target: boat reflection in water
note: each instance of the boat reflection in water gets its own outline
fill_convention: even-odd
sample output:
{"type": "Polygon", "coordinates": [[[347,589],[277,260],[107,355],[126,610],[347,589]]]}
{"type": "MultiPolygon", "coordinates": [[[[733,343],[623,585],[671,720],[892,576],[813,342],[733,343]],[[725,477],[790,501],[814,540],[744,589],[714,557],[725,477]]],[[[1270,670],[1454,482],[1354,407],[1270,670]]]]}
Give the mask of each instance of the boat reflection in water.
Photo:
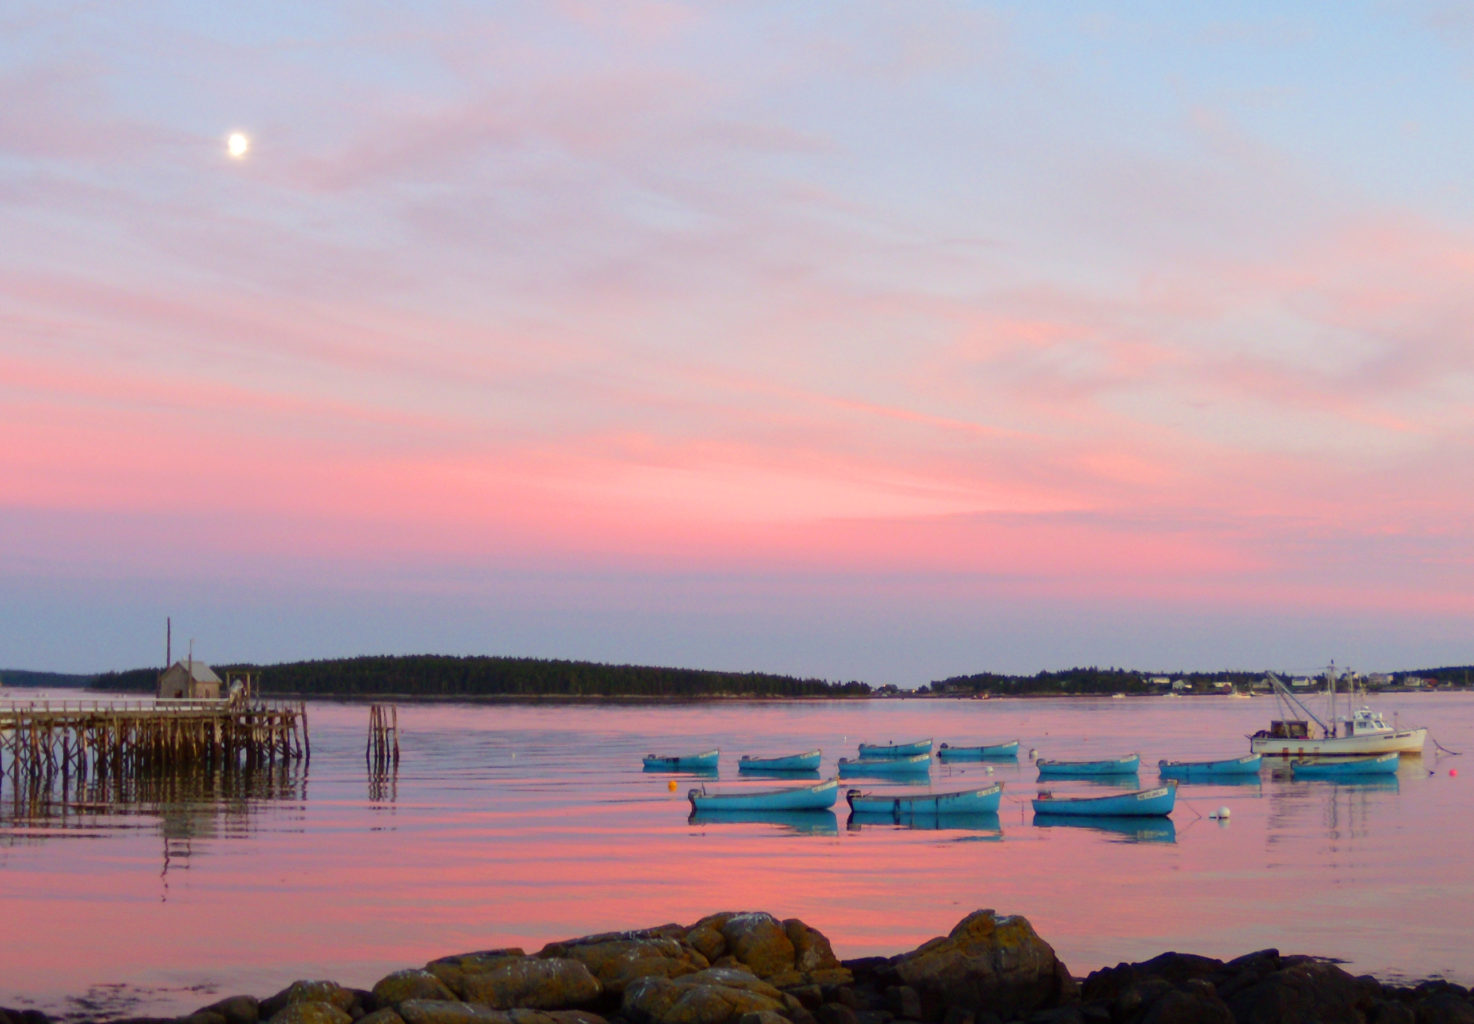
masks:
{"type": "Polygon", "coordinates": [[[962,814],[912,813],[897,814],[873,812],[851,812],[846,824],[848,832],[860,832],[867,828],[892,828],[928,831],[961,831],[991,834],[979,838],[1002,839],[1002,829],[998,813],[966,813],[962,814]]]}
{"type": "Polygon", "coordinates": [[[1110,834],[1119,842],[1142,842],[1175,843],[1176,839],[1175,825],[1169,817],[1144,817],[1093,815],[1057,815],[1037,813],[1033,816],[1033,825],[1037,828],[1050,828],[1058,826],[1079,827],[1110,834]]]}
{"type": "Polygon", "coordinates": [[[730,810],[703,810],[692,813],[688,818],[688,823],[695,826],[718,826],[734,824],[763,824],[776,826],[784,831],[801,834],[838,835],[838,821],[833,811],[828,810],[752,811],[730,810]]]}

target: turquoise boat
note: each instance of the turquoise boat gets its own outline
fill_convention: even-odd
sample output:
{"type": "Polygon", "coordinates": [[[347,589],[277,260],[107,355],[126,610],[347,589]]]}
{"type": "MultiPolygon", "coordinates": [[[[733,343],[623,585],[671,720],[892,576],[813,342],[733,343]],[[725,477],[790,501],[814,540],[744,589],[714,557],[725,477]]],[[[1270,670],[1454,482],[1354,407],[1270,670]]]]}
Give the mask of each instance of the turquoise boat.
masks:
{"type": "Polygon", "coordinates": [[[1165,784],[1152,788],[1094,796],[1056,796],[1046,791],[1032,799],[1033,812],[1040,815],[1106,817],[1137,816],[1161,816],[1170,814],[1174,807],[1177,784],[1176,780],[1168,780],[1165,784]]]}
{"type": "Polygon", "coordinates": [[[996,782],[981,788],[942,793],[926,792],[866,793],[858,789],[847,790],[846,799],[853,813],[888,814],[896,818],[917,815],[996,813],[1000,805],[1003,782],[996,782]]]}
{"type": "Polygon", "coordinates": [[[1166,779],[1191,780],[1210,779],[1215,777],[1250,774],[1256,775],[1260,772],[1262,757],[1258,754],[1251,754],[1227,759],[1203,761],[1179,761],[1159,760],[1158,765],[1159,777],[1166,779]]]}
{"type": "Polygon", "coordinates": [[[1365,757],[1345,758],[1309,758],[1290,760],[1292,777],[1299,778],[1358,779],[1370,776],[1394,775],[1398,769],[1401,755],[1394,750],[1387,753],[1365,757]]]}
{"type": "Polygon", "coordinates": [[[646,770],[661,771],[708,771],[717,769],[719,754],[719,750],[714,750],[686,755],[667,755],[647,754],[643,760],[643,765],[646,770]]]}
{"type": "Polygon", "coordinates": [[[757,757],[750,755],[744,755],[740,758],[738,766],[739,772],[805,772],[818,770],[821,760],[821,751],[816,749],[808,752],[783,756],[769,757],[757,757]]]}
{"type": "Polygon", "coordinates": [[[1035,763],[1040,778],[1053,777],[1059,778],[1068,777],[1134,774],[1139,770],[1140,759],[1138,754],[1132,754],[1128,756],[1112,759],[1085,761],[1070,761],[1039,758],[1035,763]]]}
{"type": "Polygon", "coordinates": [[[840,758],[838,762],[838,772],[840,777],[847,777],[864,775],[877,776],[887,776],[929,773],[931,760],[929,752],[908,756],[863,758],[855,759],[840,758]]]}
{"type": "Polygon", "coordinates": [[[862,743],[858,744],[858,757],[863,758],[902,758],[930,754],[933,748],[932,738],[905,743],[873,744],[862,743]]]}
{"type": "Polygon", "coordinates": [[[752,789],[738,788],[709,793],[704,785],[690,790],[687,795],[693,812],[728,811],[756,812],[826,810],[834,806],[838,798],[838,779],[828,779],[812,785],[791,786],[777,789],[752,789]]]}
{"type": "Polygon", "coordinates": [[[943,761],[1004,759],[1017,757],[1020,744],[1018,739],[1010,742],[972,746],[953,746],[943,742],[937,749],[938,758],[943,761]]]}

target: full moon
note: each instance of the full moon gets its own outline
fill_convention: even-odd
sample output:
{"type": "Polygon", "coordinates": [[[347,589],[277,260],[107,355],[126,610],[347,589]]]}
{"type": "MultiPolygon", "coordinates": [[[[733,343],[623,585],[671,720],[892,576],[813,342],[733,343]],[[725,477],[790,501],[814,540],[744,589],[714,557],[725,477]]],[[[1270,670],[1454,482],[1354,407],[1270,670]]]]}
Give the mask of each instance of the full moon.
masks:
{"type": "Polygon", "coordinates": [[[244,157],[250,148],[250,139],[243,132],[233,132],[227,138],[227,152],[233,159],[240,159],[244,157]]]}

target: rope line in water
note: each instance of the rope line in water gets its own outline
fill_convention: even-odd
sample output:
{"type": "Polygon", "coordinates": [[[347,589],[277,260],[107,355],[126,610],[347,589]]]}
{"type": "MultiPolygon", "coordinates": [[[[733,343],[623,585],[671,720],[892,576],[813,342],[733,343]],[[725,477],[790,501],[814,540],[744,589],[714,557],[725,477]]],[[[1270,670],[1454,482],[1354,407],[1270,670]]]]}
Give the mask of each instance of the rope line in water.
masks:
{"type": "Polygon", "coordinates": [[[1435,738],[1430,735],[1429,737],[1436,749],[1437,749],[1441,752],[1454,756],[1462,756],[1462,752],[1453,751],[1441,745],[1435,738]]]}

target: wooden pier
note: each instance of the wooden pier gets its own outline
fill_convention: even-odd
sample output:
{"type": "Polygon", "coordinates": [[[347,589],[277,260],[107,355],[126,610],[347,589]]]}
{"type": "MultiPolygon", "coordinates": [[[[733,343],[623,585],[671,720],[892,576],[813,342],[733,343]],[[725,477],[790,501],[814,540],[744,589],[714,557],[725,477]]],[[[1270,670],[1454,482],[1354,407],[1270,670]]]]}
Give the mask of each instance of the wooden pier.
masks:
{"type": "Polygon", "coordinates": [[[311,759],[306,711],[303,703],[194,699],[102,700],[47,700],[0,703],[0,781],[7,775],[16,781],[41,778],[85,779],[91,776],[121,776],[194,767],[213,769],[248,768],[311,759]]]}

